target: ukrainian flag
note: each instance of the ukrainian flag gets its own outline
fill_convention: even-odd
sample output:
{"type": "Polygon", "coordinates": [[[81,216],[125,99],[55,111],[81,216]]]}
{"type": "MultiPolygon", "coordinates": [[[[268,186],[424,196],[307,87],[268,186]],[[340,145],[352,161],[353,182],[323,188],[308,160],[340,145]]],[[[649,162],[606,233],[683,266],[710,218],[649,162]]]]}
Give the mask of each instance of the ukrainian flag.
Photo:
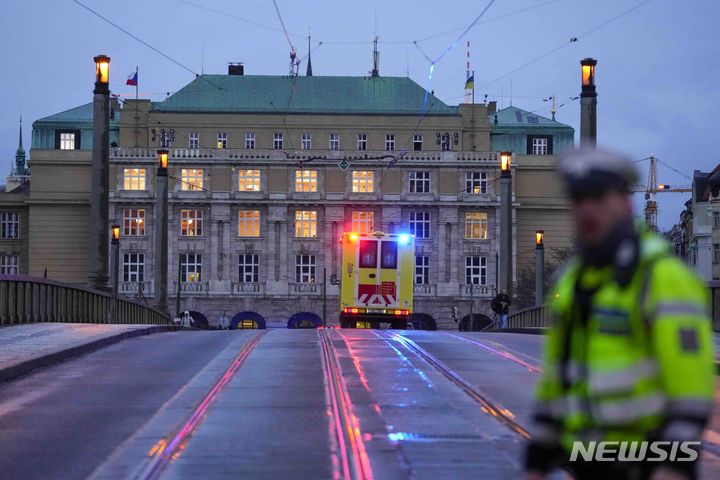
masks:
{"type": "Polygon", "coordinates": [[[464,88],[467,90],[471,90],[474,89],[474,73],[467,78],[466,83],[464,88]]]}

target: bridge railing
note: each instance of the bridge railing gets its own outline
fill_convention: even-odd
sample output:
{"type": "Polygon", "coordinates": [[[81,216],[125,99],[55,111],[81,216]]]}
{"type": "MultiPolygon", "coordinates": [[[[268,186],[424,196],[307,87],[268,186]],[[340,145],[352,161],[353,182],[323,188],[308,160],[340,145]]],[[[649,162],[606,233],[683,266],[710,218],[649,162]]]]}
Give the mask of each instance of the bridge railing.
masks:
{"type": "Polygon", "coordinates": [[[37,277],[0,275],[0,325],[5,325],[36,322],[59,322],[137,324],[168,324],[171,320],[161,312],[148,306],[132,300],[120,297],[115,299],[108,293],[37,277]]]}
{"type": "Polygon", "coordinates": [[[545,306],[539,307],[531,307],[509,314],[508,319],[508,328],[520,329],[527,328],[545,328],[550,327],[552,321],[549,308],[545,306]]]}

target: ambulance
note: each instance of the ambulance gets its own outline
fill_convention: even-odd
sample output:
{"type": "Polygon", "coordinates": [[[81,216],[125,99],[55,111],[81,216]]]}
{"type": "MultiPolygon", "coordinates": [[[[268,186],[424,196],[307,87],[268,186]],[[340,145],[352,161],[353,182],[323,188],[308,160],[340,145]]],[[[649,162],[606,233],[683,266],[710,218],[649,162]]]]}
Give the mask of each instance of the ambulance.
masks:
{"type": "Polygon", "coordinates": [[[413,308],[414,256],[414,236],[407,233],[388,234],[381,232],[362,234],[355,232],[347,232],[342,235],[342,262],[340,276],[340,324],[342,328],[378,328],[381,323],[389,324],[391,328],[406,329],[413,308]]]}

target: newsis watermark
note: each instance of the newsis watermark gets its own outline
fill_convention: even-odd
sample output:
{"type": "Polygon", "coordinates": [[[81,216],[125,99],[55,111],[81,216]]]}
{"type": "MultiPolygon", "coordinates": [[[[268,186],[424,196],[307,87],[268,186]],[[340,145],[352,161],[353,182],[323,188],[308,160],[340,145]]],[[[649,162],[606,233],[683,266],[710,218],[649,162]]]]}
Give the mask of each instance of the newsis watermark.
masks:
{"type": "Polygon", "coordinates": [[[701,445],[701,441],[655,441],[651,442],[645,441],[593,441],[585,442],[575,441],[573,445],[570,457],[571,462],[579,461],[578,457],[585,461],[610,462],[638,462],[642,461],[655,462],[675,461],[680,462],[691,462],[697,460],[701,445]]]}

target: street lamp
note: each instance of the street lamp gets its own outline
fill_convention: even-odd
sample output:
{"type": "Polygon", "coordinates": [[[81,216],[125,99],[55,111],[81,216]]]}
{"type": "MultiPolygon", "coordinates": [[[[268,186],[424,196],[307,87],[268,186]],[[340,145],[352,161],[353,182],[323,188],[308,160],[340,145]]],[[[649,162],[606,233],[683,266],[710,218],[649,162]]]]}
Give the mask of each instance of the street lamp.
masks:
{"type": "Polygon", "coordinates": [[[500,290],[506,292],[508,296],[512,297],[512,284],[513,272],[512,249],[512,166],[512,152],[506,151],[500,152],[500,166],[501,170],[500,179],[500,227],[499,264],[499,280],[498,282],[500,290]]]}
{"type": "Polygon", "coordinates": [[[536,265],[535,288],[535,306],[538,307],[542,306],[544,299],[544,230],[536,230],[535,235],[535,241],[536,245],[535,254],[536,265]]]}
{"type": "Polygon", "coordinates": [[[582,88],[580,96],[581,109],[580,130],[580,143],[581,147],[589,147],[594,148],[597,141],[597,96],[595,82],[595,68],[597,60],[590,58],[581,59],[581,84],[582,88]]]}
{"type": "Polygon", "coordinates": [[[597,63],[596,59],[590,58],[586,58],[581,61],[581,68],[582,84],[583,90],[588,89],[594,89],[595,85],[595,67],[597,63]]]}
{"type": "Polygon", "coordinates": [[[167,300],[168,266],[168,188],[167,181],[168,174],[169,152],[167,148],[159,148],[157,152],[156,196],[155,209],[155,224],[154,279],[154,296],[158,310],[166,314],[168,310],[167,300]]]}
{"type": "Polygon", "coordinates": [[[93,58],[96,66],[95,93],[104,93],[109,92],[109,73],[110,57],[103,55],[99,55],[93,58]]]}
{"type": "Polygon", "coordinates": [[[118,292],[119,270],[119,247],[120,225],[114,224],[111,227],[111,244],[112,256],[111,279],[112,292],[109,323],[117,323],[117,304],[118,292]]]}

